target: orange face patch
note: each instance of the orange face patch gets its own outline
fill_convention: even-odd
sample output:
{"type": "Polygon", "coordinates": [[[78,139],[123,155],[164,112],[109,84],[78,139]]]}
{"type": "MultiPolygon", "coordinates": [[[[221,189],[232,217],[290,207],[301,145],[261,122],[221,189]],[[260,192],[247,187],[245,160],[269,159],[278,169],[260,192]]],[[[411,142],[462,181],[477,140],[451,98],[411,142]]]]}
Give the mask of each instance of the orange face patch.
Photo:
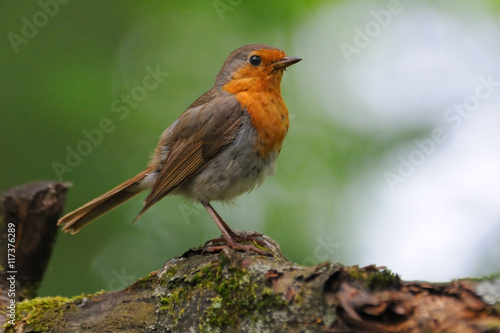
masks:
{"type": "Polygon", "coordinates": [[[244,91],[266,91],[275,90],[280,94],[280,84],[283,71],[282,69],[275,69],[274,64],[283,59],[286,55],[283,51],[278,50],[260,49],[249,54],[249,58],[254,55],[259,56],[262,61],[259,66],[253,66],[248,62],[234,72],[233,71],[231,81],[222,87],[224,90],[233,94],[244,91]]]}
{"type": "Polygon", "coordinates": [[[287,133],[289,125],[288,110],[281,96],[280,84],[283,73],[283,68],[276,69],[274,64],[282,60],[286,55],[282,50],[276,50],[262,49],[250,53],[249,58],[254,55],[261,57],[261,62],[258,66],[254,66],[248,62],[232,74],[232,80],[223,86],[223,90],[236,95],[236,97],[241,106],[248,112],[252,120],[252,124],[258,133],[256,148],[260,156],[265,157],[274,151],[279,153],[281,149],[282,143],[287,133]]]}

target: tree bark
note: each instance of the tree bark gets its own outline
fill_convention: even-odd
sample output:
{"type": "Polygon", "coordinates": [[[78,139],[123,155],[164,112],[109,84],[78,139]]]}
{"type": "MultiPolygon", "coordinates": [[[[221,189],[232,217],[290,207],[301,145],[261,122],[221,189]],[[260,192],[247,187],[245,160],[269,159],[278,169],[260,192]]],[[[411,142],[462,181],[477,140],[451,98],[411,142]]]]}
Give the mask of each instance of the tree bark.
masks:
{"type": "Polygon", "coordinates": [[[459,280],[448,283],[433,283],[404,281],[384,267],[349,267],[325,262],[308,268],[291,262],[282,255],[277,244],[265,236],[261,237],[275,256],[267,257],[250,252],[244,253],[225,248],[213,254],[202,248],[190,250],[179,257],[169,260],[162,269],[152,273],[120,291],[81,296],[70,299],[59,297],[38,298],[20,303],[17,309],[16,326],[6,326],[6,332],[472,332],[500,332],[500,277],[481,280],[459,280]]]}
{"type": "Polygon", "coordinates": [[[35,297],[36,293],[52,251],[52,247],[57,235],[57,221],[61,214],[65,203],[66,194],[69,184],[53,182],[36,182],[11,189],[3,193],[0,199],[0,312],[0,328],[4,323],[7,315],[10,311],[9,306],[23,300],[35,297]]]}

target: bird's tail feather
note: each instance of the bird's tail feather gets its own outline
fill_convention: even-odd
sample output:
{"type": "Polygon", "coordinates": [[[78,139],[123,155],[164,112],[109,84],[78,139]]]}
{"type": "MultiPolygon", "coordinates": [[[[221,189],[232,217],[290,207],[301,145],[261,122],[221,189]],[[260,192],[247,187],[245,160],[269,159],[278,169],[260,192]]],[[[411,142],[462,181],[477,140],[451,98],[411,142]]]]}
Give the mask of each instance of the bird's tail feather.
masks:
{"type": "Polygon", "coordinates": [[[67,214],[58,220],[58,225],[64,225],[63,230],[72,234],[77,233],[82,228],[107,212],[115,208],[143,191],[145,188],[139,184],[152,170],[147,169],[141,173],[121,184],[111,190],[89,202],[81,207],[67,214]]]}

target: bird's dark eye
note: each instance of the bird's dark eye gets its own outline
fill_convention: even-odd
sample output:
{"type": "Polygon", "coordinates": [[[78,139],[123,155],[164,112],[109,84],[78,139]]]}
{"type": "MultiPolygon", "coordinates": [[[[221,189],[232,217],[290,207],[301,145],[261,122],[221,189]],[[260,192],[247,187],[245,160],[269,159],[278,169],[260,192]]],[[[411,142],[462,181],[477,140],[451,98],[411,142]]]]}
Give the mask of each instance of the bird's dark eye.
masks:
{"type": "Polygon", "coordinates": [[[249,62],[251,65],[256,67],[260,65],[262,60],[261,59],[260,57],[256,55],[252,55],[249,59],[249,62]]]}

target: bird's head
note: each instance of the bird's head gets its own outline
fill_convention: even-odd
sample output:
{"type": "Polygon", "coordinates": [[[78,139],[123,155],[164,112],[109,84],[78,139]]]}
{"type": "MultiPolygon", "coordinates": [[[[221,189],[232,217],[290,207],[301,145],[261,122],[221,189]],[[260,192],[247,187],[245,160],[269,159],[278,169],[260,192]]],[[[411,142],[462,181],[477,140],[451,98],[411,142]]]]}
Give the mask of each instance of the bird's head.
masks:
{"type": "Polygon", "coordinates": [[[276,88],[279,93],[281,78],[284,70],[289,66],[299,62],[302,58],[288,57],[282,50],[262,44],[251,44],[239,48],[233,51],[228,57],[224,63],[215,81],[215,86],[228,92],[234,94],[244,91],[271,91],[276,88]]]}

